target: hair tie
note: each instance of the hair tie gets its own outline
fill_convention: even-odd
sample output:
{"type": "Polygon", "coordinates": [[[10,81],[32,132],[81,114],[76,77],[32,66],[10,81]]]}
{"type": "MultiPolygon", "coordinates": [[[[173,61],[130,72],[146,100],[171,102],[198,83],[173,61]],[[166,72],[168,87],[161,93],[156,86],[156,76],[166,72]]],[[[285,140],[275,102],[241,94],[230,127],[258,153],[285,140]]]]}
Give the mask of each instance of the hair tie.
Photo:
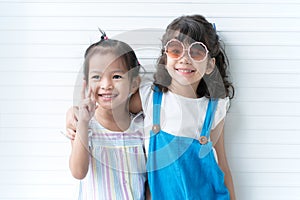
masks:
{"type": "Polygon", "coordinates": [[[102,35],[101,36],[101,40],[108,40],[108,37],[107,37],[105,32],[98,27],[99,30],[102,35]]]}
{"type": "Polygon", "coordinates": [[[216,27],[215,23],[212,23],[213,28],[216,32],[216,27]]]}

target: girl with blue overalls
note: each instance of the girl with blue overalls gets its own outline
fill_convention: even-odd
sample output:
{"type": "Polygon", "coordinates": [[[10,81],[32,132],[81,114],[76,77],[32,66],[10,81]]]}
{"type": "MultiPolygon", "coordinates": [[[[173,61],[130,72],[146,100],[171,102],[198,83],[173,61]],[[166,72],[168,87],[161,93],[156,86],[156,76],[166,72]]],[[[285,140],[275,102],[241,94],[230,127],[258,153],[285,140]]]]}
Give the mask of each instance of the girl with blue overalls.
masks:
{"type": "Polygon", "coordinates": [[[225,115],[229,106],[229,97],[233,97],[234,90],[232,85],[227,79],[227,63],[226,56],[220,45],[219,38],[213,25],[200,15],[183,16],[176,19],[168,26],[162,40],[162,53],[158,61],[157,71],[154,76],[154,83],[148,82],[142,83],[138,93],[132,99],[131,105],[136,109],[138,100],[141,100],[144,116],[144,124],[145,134],[150,133],[147,164],[148,178],[151,195],[153,200],[160,199],[180,200],[185,199],[216,200],[224,200],[235,199],[234,189],[231,174],[226,158],[223,132],[225,115]]]}

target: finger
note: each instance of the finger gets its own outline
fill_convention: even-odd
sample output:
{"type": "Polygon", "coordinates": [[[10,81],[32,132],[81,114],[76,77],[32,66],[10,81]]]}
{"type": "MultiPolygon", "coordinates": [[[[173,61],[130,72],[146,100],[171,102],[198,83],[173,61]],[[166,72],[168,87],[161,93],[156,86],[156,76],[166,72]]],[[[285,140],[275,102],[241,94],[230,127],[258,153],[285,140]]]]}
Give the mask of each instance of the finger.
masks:
{"type": "Polygon", "coordinates": [[[91,99],[87,98],[85,99],[84,99],[81,103],[79,107],[81,111],[86,112],[91,112],[91,99]]]}
{"type": "Polygon", "coordinates": [[[72,132],[76,133],[76,129],[77,121],[73,120],[74,121],[70,122],[71,123],[66,126],[66,131],[71,130],[72,130],[72,132]]]}
{"type": "Polygon", "coordinates": [[[86,84],[87,86],[86,80],[83,80],[83,83],[81,93],[81,98],[82,100],[86,98],[86,93],[85,95],[86,89],[86,84]]]}
{"type": "Polygon", "coordinates": [[[91,98],[91,96],[92,90],[90,86],[88,89],[88,91],[87,98],[91,98]]]}
{"type": "Polygon", "coordinates": [[[88,107],[89,112],[93,112],[95,109],[96,104],[94,92],[93,93],[92,87],[89,87],[88,98],[89,98],[88,107]]]}
{"type": "Polygon", "coordinates": [[[93,101],[90,99],[87,105],[88,106],[88,110],[89,112],[93,112],[94,110],[94,105],[95,105],[93,101]]]}
{"type": "Polygon", "coordinates": [[[96,103],[95,98],[96,95],[95,92],[92,91],[92,89],[91,89],[92,95],[91,93],[91,97],[90,97],[92,102],[95,103],[96,103]]]}
{"type": "Polygon", "coordinates": [[[74,140],[76,135],[76,131],[75,133],[72,129],[68,129],[67,128],[66,135],[69,139],[74,140]]]}
{"type": "Polygon", "coordinates": [[[72,134],[69,133],[67,129],[66,132],[60,131],[61,134],[67,138],[71,140],[74,140],[75,139],[75,135],[73,138],[72,134]]]}
{"type": "Polygon", "coordinates": [[[76,131],[70,128],[67,128],[67,132],[70,136],[74,138],[76,135],[76,131]]]}

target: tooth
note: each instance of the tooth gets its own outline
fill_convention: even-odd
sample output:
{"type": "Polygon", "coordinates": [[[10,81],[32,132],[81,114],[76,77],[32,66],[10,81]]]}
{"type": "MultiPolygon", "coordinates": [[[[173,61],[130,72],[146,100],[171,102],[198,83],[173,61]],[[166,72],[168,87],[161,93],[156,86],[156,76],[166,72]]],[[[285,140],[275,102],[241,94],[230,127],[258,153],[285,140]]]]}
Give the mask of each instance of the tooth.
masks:
{"type": "Polygon", "coordinates": [[[180,72],[184,72],[187,73],[188,72],[192,72],[192,70],[184,69],[179,69],[180,72]]]}

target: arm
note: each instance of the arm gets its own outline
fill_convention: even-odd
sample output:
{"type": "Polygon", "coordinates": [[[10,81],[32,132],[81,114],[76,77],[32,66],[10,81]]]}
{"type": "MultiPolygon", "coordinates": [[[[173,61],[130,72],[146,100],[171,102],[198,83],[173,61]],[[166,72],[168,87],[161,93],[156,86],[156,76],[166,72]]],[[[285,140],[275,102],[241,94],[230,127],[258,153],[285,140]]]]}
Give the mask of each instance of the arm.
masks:
{"type": "Polygon", "coordinates": [[[86,175],[88,170],[89,162],[88,138],[88,123],[83,122],[79,122],[77,128],[77,136],[73,139],[75,140],[71,140],[72,149],[69,161],[69,166],[72,174],[74,178],[79,179],[83,179],[86,175]]]}
{"type": "Polygon", "coordinates": [[[69,139],[74,140],[76,135],[76,130],[78,118],[78,106],[74,106],[70,108],[69,108],[66,114],[66,135],[69,139]]]}
{"type": "Polygon", "coordinates": [[[228,189],[230,193],[230,198],[231,200],[235,200],[236,199],[235,197],[234,186],[230,169],[227,161],[224,143],[224,118],[217,126],[216,128],[211,131],[211,138],[214,144],[215,149],[217,154],[218,159],[218,163],[220,167],[224,173],[225,184],[228,189]]]}
{"type": "Polygon", "coordinates": [[[89,122],[94,115],[96,107],[95,101],[91,95],[91,89],[89,89],[88,95],[86,99],[85,94],[85,90],[86,84],[85,81],[83,86],[82,93],[82,100],[79,107],[77,127],[76,136],[73,141],[71,139],[72,149],[69,161],[69,166],[72,174],[75,178],[79,179],[83,179],[86,175],[88,170],[89,164],[89,159],[88,136],[88,130],[89,122]]]}
{"type": "Polygon", "coordinates": [[[145,186],[145,200],[151,200],[150,188],[149,187],[148,181],[146,181],[145,186]]]}

